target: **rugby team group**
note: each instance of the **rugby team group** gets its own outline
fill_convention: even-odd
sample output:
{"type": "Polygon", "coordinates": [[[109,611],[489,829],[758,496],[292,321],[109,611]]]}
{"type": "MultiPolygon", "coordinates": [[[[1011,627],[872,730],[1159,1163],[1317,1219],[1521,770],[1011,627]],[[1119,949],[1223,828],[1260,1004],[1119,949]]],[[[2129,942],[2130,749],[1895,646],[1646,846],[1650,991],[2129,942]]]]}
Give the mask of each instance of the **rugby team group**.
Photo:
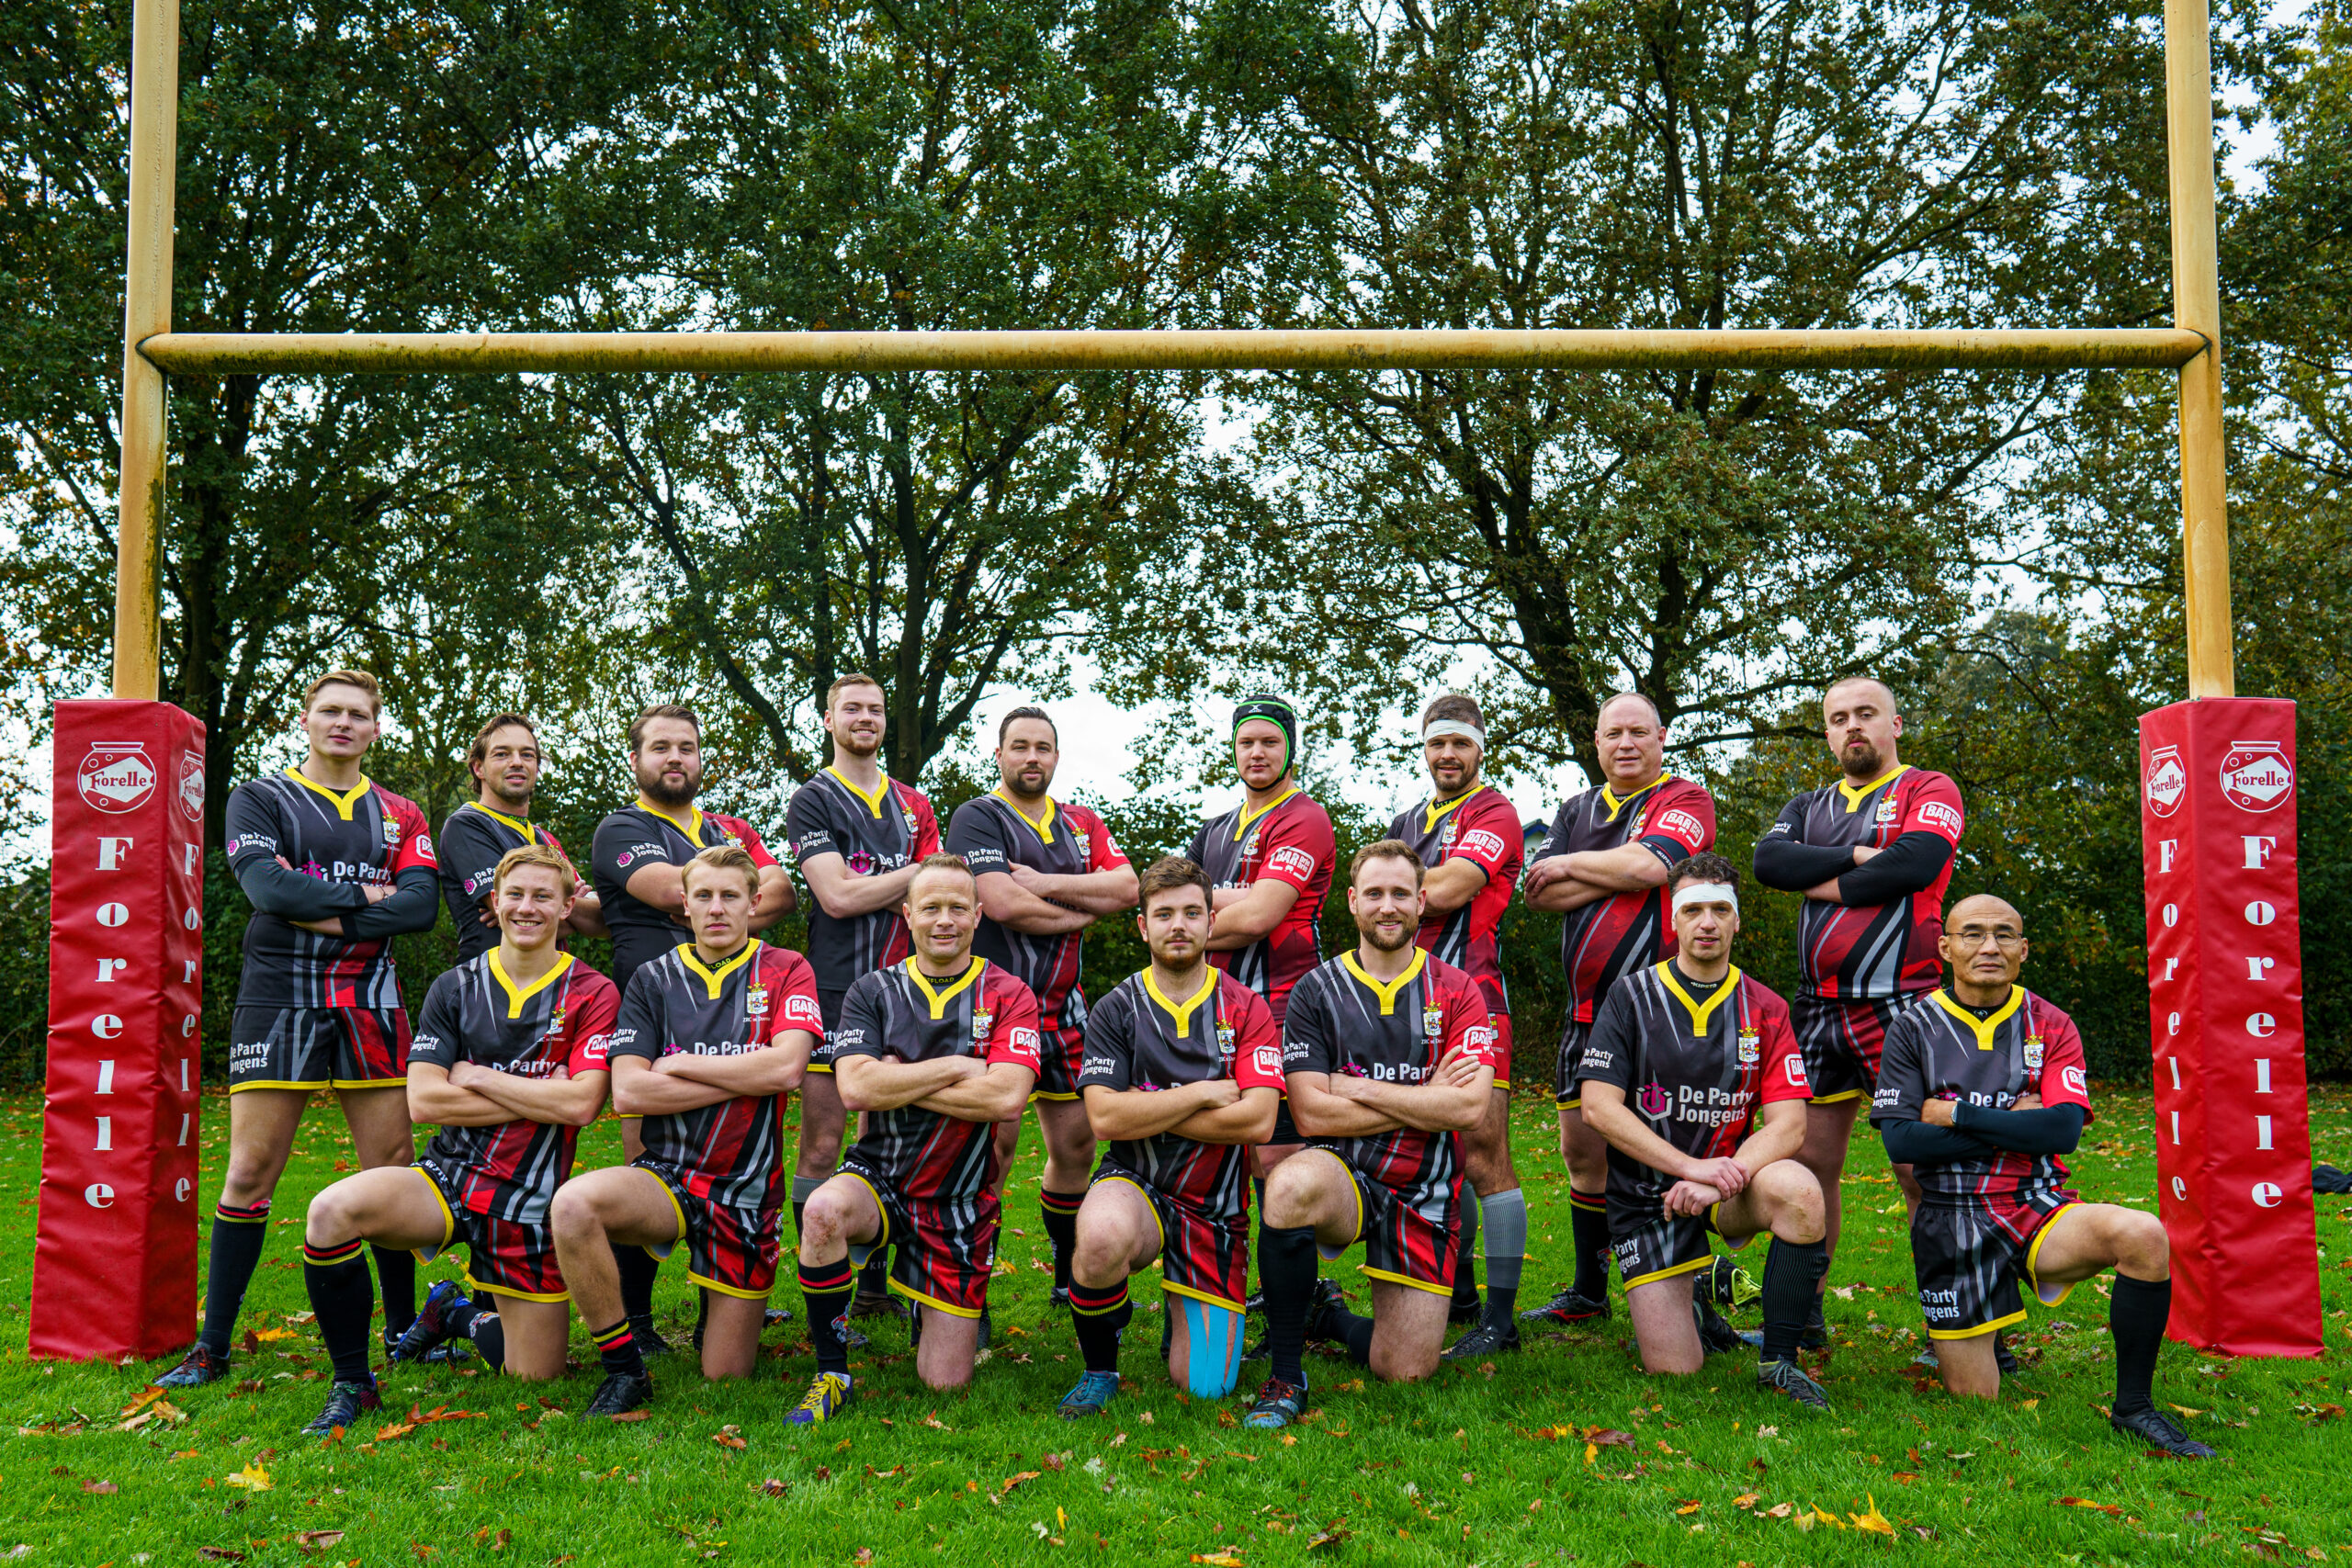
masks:
{"type": "Polygon", "coordinates": [[[851,1405],[860,1318],[903,1315],[923,1383],[966,1384],[985,1348],[1006,1173],[1031,1111],[1045,1149],[1040,1218],[1085,1367],[1058,1412],[1077,1419],[1114,1404],[1135,1276],[1159,1272],[1160,1356],[1177,1386],[1209,1399],[1235,1393],[1247,1360],[1267,1362],[1244,1423],[1279,1428],[1302,1415],[1310,1341],[1394,1381],[1519,1350],[1522,1324],[1593,1327],[1610,1319],[1612,1261],[1645,1370],[1690,1375],[1712,1354],[1755,1352],[1760,1391],[1821,1411],[1829,1400],[1800,1357],[1821,1347],[1843,1165],[1864,1101],[1906,1201],[1928,1362],[1952,1393],[1993,1397],[2012,1360],[2001,1331],[2109,1269],[2115,1427],[2133,1440],[2188,1459],[2211,1456],[2151,1399],[2171,1295],[2165,1232],[2145,1211],[2078,1200],[2063,1164],[2092,1115],[2082,1043],[2069,1016],[2018,983],[2029,943],[2020,911],[1984,892],[1944,905],[1965,818],[1953,780],[1899,761],[1903,720],[1884,683],[1849,678],[1822,696],[1835,782],[1790,800],[1743,868],[1714,852],[1715,804],[1701,783],[1667,773],[1657,707],[1631,693],[1600,705],[1593,743],[1601,775],[1538,834],[1486,778],[1484,721],[1474,699],[1440,695],[1419,719],[1429,795],[1340,866],[1329,815],[1298,785],[1298,717],[1278,696],[1240,702],[1229,729],[1240,803],[1138,874],[1096,814],[1053,797],[1059,734],[1044,710],[1017,707],[998,727],[1000,787],[956,808],[943,835],[929,800],[879,765],[889,708],[873,677],[844,675],[824,697],[831,761],[790,798],[781,863],[750,823],[699,809],[705,757],[691,708],[647,707],[626,734],[638,797],[598,825],[586,876],[530,813],[542,756],[526,716],[490,717],[467,756],[479,795],[440,824],[364,775],[382,703],[372,675],[339,669],[309,686],[302,763],[240,785],[226,806],[226,858],[253,906],[231,1036],[230,1152],[213,1220],[199,1337],[161,1383],[187,1388],[227,1376],[236,1320],[306,1104],[336,1093],[360,1168],[315,1196],[303,1221],[303,1271],[334,1380],[312,1432],[349,1427],[379,1404],[372,1352],[403,1362],[475,1356],[519,1379],[560,1377],[576,1305],[605,1374],[587,1413],[623,1415],[652,1401],[657,1270],[680,1246],[702,1304],[694,1341],[706,1377],[750,1375],[771,1309],[787,1204],[815,1373],[787,1423],[835,1420],[851,1405]],[[1529,1224],[1508,1134],[1515,1046],[1497,934],[1513,897],[1560,919],[1568,1015],[1551,1064],[1572,1213],[1573,1278],[1547,1303],[1518,1309],[1529,1224]],[[1786,1002],[1734,963],[1744,882],[1800,896],[1798,995],[1786,1002]],[[410,1022],[390,939],[430,928],[447,903],[459,950],[410,1022]],[[1099,919],[1133,918],[1151,961],[1090,999],[1080,986],[1084,932],[1099,919]],[[577,1134],[609,1106],[620,1118],[625,1163],[573,1174],[577,1134]],[[1714,1298],[1760,1279],[1761,1334],[1736,1331],[1714,1298]],[[810,899],[805,955],[758,936],[797,907],[795,869],[810,899]],[[1327,957],[1319,917],[1341,876],[1353,942],[1327,957]],[[463,1245],[467,1267],[415,1302],[415,1264],[463,1245]],[[1318,1268],[1359,1251],[1366,1314],[1318,1268]],[[609,977],[571,956],[571,933],[610,937],[609,977]],[[1719,1255],[1767,1239],[1754,1275],[1719,1255]]]}

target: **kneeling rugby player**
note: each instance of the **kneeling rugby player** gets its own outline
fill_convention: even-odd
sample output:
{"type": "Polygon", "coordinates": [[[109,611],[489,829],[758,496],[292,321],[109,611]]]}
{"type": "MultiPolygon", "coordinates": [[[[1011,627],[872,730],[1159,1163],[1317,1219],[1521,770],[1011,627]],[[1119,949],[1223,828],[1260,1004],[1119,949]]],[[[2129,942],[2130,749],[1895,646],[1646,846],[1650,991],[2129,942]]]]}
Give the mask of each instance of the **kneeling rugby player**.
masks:
{"type": "Polygon", "coordinates": [[[1086,1371],[1058,1406],[1066,1419],[1102,1413],[1117,1391],[1119,1339],[1132,1314],[1128,1280],[1164,1255],[1163,1352],[1172,1379],[1196,1397],[1223,1398],[1238,1382],[1247,1280],[1247,1150],[1271,1136],[1283,1090],[1282,1043],[1265,1002],[1247,985],[1206,962],[1215,926],[1209,874],[1193,861],[1170,856],[1148,867],[1140,878],[1139,930],[1153,961],[1090,1010],[1079,1084],[1093,1134],[1111,1144],[1078,1215],[1070,1302],[1086,1371]]]}

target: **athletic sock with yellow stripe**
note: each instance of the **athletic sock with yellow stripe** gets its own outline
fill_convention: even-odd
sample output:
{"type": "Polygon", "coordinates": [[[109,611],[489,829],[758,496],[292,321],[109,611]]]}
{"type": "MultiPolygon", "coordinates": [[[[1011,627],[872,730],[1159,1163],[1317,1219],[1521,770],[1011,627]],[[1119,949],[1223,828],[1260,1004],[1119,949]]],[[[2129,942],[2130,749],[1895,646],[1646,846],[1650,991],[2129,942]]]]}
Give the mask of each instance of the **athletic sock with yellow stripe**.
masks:
{"type": "Polygon", "coordinates": [[[603,1369],[608,1375],[620,1374],[642,1378],[648,1373],[640,1353],[634,1340],[628,1319],[625,1318],[605,1327],[591,1330],[591,1338],[597,1349],[603,1369]]]}
{"type": "Polygon", "coordinates": [[[1132,1319],[1133,1308],[1125,1280],[1102,1290],[1072,1282],[1069,1297],[1077,1337],[1088,1371],[1116,1373],[1121,1333],[1132,1319]]]}
{"type": "Polygon", "coordinates": [[[374,1291],[365,1256],[366,1245],[357,1238],[321,1248],[305,1244],[302,1249],[305,1282],[311,1309],[331,1360],[334,1382],[367,1384],[372,1382],[369,1345],[374,1291]]]}
{"type": "Polygon", "coordinates": [[[1070,1289],[1078,1213],[1084,1201],[1085,1192],[1067,1193],[1041,1190],[1040,1198],[1043,1224],[1051,1243],[1055,1288],[1065,1291],[1070,1289]]]}
{"type": "Polygon", "coordinates": [[[820,1372],[849,1374],[848,1351],[843,1334],[854,1291],[854,1272],[847,1257],[830,1263],[798,1265],[798,1282],[803,1293],[808,1325],[820,1372]]]}

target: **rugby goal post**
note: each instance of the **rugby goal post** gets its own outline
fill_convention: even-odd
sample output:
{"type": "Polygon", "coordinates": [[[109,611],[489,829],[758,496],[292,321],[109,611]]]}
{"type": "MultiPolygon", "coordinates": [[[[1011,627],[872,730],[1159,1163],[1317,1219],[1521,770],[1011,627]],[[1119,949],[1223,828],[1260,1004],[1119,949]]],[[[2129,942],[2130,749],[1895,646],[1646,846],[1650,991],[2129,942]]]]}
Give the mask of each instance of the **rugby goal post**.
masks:
{"type": "Polygon", "coordinates": [[[2165,41],[2175,323],[2170,329],[1935,331],[1656,331],[1050,332],[731,333],[178,334],[170,330],[178,0],[135,0],[113,703],[59,705],[47,1108],[31,1341],[36,1356],[160,1355],[193,1336],[198,1195],[187,1135],[198,1110],[182,1034],[201,1003],[194,984],[202,902],[188,903],[189,813],[200,818],[202,773],[181,759],[202,751],[202,729],[159,698],[159,557],[165,497],[165,373],[948,370],[1453,367],[2164,368],[2178,372],[2188,700],[2143,719],[2143,800],[2161,1207],[2176,1248],[2175,1338],[2244,1353],[2316,1354],[2321,1332],[2305,1091],[2294,871],[2293,705],[2234,697],[2224,481],[2210,43],[2207,0],[2165,0],[2165,41]]]}

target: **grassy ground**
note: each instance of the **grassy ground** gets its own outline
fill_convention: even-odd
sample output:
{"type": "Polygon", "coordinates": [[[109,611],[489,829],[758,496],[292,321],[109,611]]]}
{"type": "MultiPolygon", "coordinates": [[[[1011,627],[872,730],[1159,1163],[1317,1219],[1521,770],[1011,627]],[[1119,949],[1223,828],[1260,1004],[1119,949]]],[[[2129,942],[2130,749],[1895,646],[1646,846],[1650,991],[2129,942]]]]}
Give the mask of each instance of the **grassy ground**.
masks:
{"type": "MultiPolygon", "coordinates": [[[[291,1332],[239,1360],[249,1393],[204,1390],[180,1400],[186,1420],[117,1429],[156,1366],[118,1368],[32,1364],[22,1352],[40,1139],[37,1101],[0,1100],[0,1167],[21,1197],[0,1228],[0,1409],[1,1560],[31,1563],[562,1563],[1045,1562],[1064,1554],[1152,1562],[1848,1562],[1894,1555],[1986,1562],[2136,1561],[2188,1550],[2322,1560],[2352,1551],[2352,1517],[2329,1455],[2346,1430],[2352,1202],[2323,1200],[2321,1230],[2331,1351],[2320,1361],[2230,1363],[2168,1347],[2157,1390],[2232,1460],[2197,1467],[2150,1459],[2109,1433],[2099,1412],[2109,1379],[2102,1293],[2087,1288],[2019,1337],[2034,1366],[1992,1406],[1962,1406],[1905,1371],[1918,1340],[1899,1203],[1874,1139],[1857,1144],[1826,1381],[1838,1410],[1825,1417],[1760,1396],[1735,1357],[1679,1383],[1643,1377],[1616,1333],[1545,1339],[1501,1363],[1446,1370],[1428,1386],[1361,1386],[1343,1362],[1315,1363],[1317,1413],[1292,1436],[1238,1429],[1238,1406],[1187,1402],[1149,1361],[1158,1320],[1140,1313],[1127,1370],[1136,1383],[1105,1421],[1066,1426],[1051,1411],[1077,1368],[1068,1321],[1047,1316],[1032,1148],[1016,1178],[995,1308],[999,1347],[968,1394],[941,1398],[915,1385],[901,1328],[881,1329],[853,1412],[816,1433],[788,1434],[780,1418],[812,1371],[798,1327],[770,1335],[772,1357],[756,1382],[718,1386],[665,1367],[652,1419],[625,1426],[575,1419],[596,1382],[583,1337],[574,1348],[588,1372],[530,1388],[481,1371],[401,1371],[387,1378],[388,1421],[443,1405],[474,1414],[385,1438],[364,1427],[333,1448],[295,1435],[320,1404],[323,1356],[306,1325],[295,1231],[304,1201],[349,1155],[332,1109],[314,1111],[285,1187],[243,1325],[291,1332]],[[1631,1438],[1589,1445],[1586,1427],[1631,1438]]],[[[2143,1195],[2154,1188],[2148,1100],[2109,1092],[2076,1174],[2087,1196],[2143,1195]]],[[[1568,1234],[1546,1102],[1523,1103],[1519,1142],[1534,1212],[1527,1296],[1546,1294],[1568,1234]]],[[[2314,1110],[2321,1157],[2352,1159],[2352,1098],[2331,1091],[2314,1110]]],[[[677,1269],[663,1273],[662,1314],[684,1333],[691,1305],[677,1269]]],[[[592,1130],[583,1163],[615,1157],[610,1122],[592,1130]]],[[[226,1119],[212,1101],[209,1163],[226,1119]]]]}

